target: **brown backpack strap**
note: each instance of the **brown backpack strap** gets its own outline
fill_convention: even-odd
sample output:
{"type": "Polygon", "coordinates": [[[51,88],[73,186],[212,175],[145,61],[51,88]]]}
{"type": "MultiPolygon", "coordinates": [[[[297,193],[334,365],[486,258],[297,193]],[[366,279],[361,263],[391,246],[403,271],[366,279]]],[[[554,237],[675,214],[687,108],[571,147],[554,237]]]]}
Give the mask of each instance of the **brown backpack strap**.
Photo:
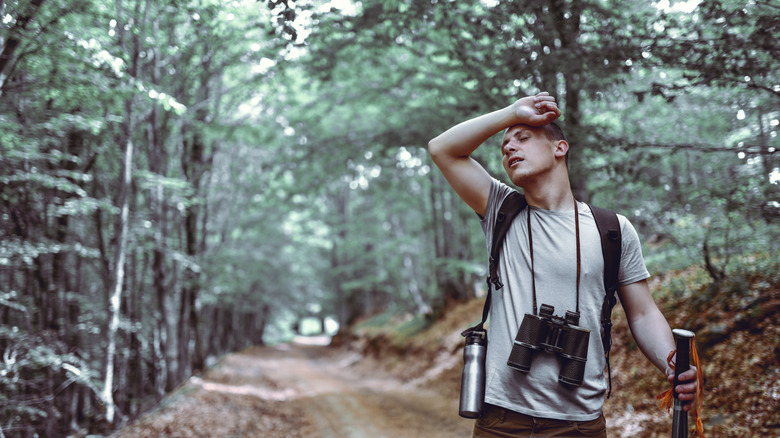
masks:
{"type": "Polygon", "coordinates": [[[484,332],[484,324],[488,318],[491,302],[493,289],[498,290],[504,287],[498,276],[497,270],[498,260],[503,241],[510,226],[517,214],[528,205],[523,195],[516,191],[512,191],[502,202],[497,213],[492,236],[491,251],[489,261],[489,274],[487,278],[487,294],[485,303],[483,307],[483,313],[481,322],[475,326],[465,330],[462,334],[465,338],[470,332],[478,330],[484,332]]]}
{"type": "Polygon", "coordinates": [[[611,330],[612,326],[611,317],[612,311],[617,301],[616,294],[619,286],[618,279],[622,249],[622,237],[618,216],[612,211],[589,205],[601,237],[601,243],[604,262],[604,274],[605,296],[601,311],[602,341],[607,362],[609,385],[608,398],[611,394],[611,379],[610,352],[612,343],[611,330]]]}

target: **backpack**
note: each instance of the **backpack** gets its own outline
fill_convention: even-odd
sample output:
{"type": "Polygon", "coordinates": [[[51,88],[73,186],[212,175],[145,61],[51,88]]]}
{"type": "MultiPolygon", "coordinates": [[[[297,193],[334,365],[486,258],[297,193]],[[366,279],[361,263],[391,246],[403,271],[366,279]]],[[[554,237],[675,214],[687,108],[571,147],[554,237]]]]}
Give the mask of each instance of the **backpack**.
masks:
{"type": "MultiPolygon", "coordinates": [[[[597,226],[601,238],[602,252],[604,263],[604,274],[605,296],[601,311],[602,339],[607,364],[609,383],[609,391],[607,397],[611,396],[611,380],[610,353],[612,341],[611,336],[612,323],[611,318],[612,310],[617,301],[618,277],[622,246],[622,238],[619,221],[616,213],[606,209],[592,206],[588,204],[597,226]]],[[[516,191],[512,191],[504,200],[499,208],[492,237],[491,253],[489,257],[489,274],[487,278],[487,295],[483,310],[482,321],[475,326],[468,329],[461,334],[465,337],[473,331],[485,332],[484,328],[489,312],[493,289],[498,290],[503,287],[497,273],[498,260],[502,242],[511,224],[518,213],[528,205],[523,195],[516,191]]]]}

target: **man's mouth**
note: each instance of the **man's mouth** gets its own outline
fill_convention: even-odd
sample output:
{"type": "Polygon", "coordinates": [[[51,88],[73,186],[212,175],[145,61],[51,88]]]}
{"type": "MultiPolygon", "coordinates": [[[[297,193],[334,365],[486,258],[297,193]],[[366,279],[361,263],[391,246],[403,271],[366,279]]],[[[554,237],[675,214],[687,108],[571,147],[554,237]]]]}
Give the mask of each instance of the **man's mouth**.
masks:
{"type": "Polygon", "coordinates": [[[510,168],[514,166],[516,164],[522,161],[524,161],[524,159],[519,157],[514,157],[509,160],[508,164],[510,168]]]}

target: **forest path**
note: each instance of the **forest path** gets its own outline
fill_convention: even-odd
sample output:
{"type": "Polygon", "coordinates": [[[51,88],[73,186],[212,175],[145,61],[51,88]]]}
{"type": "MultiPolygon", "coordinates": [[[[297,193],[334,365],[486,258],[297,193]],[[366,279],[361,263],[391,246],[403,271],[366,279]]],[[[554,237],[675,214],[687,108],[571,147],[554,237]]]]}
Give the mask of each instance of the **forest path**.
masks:
{"type": "Polygon", "coordinates": [[[470,437],[473,423],[457,416],[457,400],[380,375],[370,375],[361,367],[353,366],[361,359],[357,353],[340,352],[320,346],[286,344],[272,347],[257,347],[227,356],[201,378],[195,377],[164,401],[162,405],[114,435],[118,438],[141,437],[297,437],[326,438],[470,437]]]}

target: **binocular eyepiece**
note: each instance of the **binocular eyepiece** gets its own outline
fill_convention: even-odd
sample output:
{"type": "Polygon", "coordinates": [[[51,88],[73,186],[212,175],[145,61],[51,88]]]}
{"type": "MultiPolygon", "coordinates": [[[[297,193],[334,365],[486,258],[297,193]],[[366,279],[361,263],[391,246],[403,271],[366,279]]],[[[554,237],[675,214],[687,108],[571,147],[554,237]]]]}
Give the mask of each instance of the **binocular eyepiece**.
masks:
{"type": "Polygon", "coordinates": [[[583,381],[588,349],[590,330],[577,326],[580,316],[578,312],[567,311],[564,318],[553,315],[554,307],[546,304],[542,304],[538,316],[526,313],[519,328],[507,363],[509,367],[525,373],[530,372],[532,359],[536,352],[546,352],[556,354],[561,360],[561,368],[559,374],[559,381],[564,384],[578,387],[583,381]]]}

